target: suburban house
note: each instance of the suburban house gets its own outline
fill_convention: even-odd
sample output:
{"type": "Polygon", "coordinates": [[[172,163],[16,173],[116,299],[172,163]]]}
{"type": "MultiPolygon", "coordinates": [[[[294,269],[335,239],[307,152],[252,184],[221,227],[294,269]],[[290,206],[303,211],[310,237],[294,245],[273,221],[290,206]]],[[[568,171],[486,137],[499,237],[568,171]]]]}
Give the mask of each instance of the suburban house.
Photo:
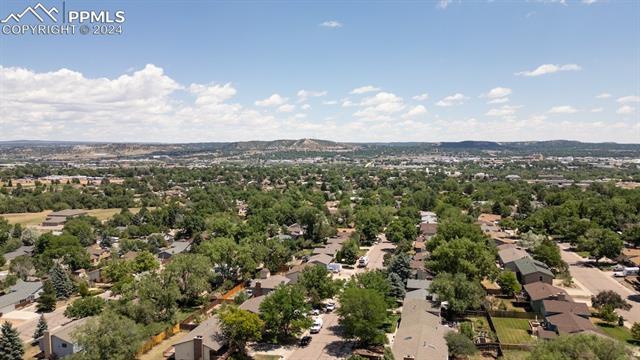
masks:
{"type": "Polygon", "coordinates": [[[551,285],[554,278],[554,275],[546,264],[528,257],[525,257],[505,264],[505,268],[515,272],[521,284],[524,285],[536,282],[543,282],[551,285]]]}
{"type": "Polygon", "coordinates": [[[240,309],[249,311],[256,314],[259,314],[260,310],[260,305],[264,300],[266,297],[266,295],[262,295],[260,296],[256,296],[248,299],[239,306],[240,309]]]}
{"type": "Polygon", "coordinates": [[[545,314],[541,303],[545,300],[566,300],[568,296],[565,290],[561,289],[549,284],[542,282],[534,282],[523,286],[524,291],[526,294],[533,311],[542,316],[545,314]]]}
{"type": "Polygon", "coordinates": [[[588,318],[572,313],[561,313],[544,318],[548,329],[548,330],[552,331],[559,335],[593,331],[594,332],[596,331],[596,327],[588,318]]]}
{"type": "Polygon", "coordinates": [[[201,323],[185,336],[185,340],[174,345],[175,353],[175,360],[212,360],[220,358],[226,350],[227,346],[226,342],[222,337],[219,320],[216,315],[201,323]]]}
{"type": "Polygon", "coordinates": [[[328,255],[332,257],[341,249],[342,245],[339,243],[329,243],[323,247],[318,247],[313,249],[312,255],[324,254],[328,255]]]}
{"type": "Polygon", "coordinates": [[[43,221],[42,226],[46,227],[63,225],[69,218],[72,218],[86,215],[89,213],[85,210],[77,209],[69,209],[53,212],[48,214],[46,219],[43,221]]]}
{"type": "Polygon", "coordinates": [[[285,273],[285,277],[286,277],[290,280],[289,284],[293,284],[297,283],[298,279],[300,276],[302,272],[307,266],[311,266],[315,264],[304,263],[302,264],[293,266],[285,273]]]}
{"type": "Polygon", "coordinates": [[[591,314],[587,305],[583,303],[575,302],[571,300],[567,301],[563,300],[542,300],[542,308],[545,318],[555,315],[559,314],[568,313],[572,314],[588,319],[591,314]]]}
{"type": "Polygon", "coordinates": [[[176,255],[184,252],[189,249],[191,243],[187,241],[175,241],[168,247],[160,250],[157,256],[162,262],[166,262],[172,257],[176,255]]]}
{"type": "Polygon", "coordinates": [[[93,245],[86,247],[86,249],[89,255],[91,265],[95,267],[96,266],[104,259],[108,259],[110,256],[110,250],[103,248],[99,245],[97,244],[93,244],[93,245]]]}
{"type": "Polygon", "coordinates": [[[530,257],[526,251],[521,249],[514,246],[507,245],[503,245],[498,251],[498,255],[500,263],[503,266],[508,263],[514,262],[515,261],[526,257],[530,257]]]}
{"type": "Polygon", "coordinates": [[[401,360],[418,359],[441,360],[445,360],[449,357],[447,344],[444,337],[449,330],[448,328],[441,324],[441,320],[439,316],[434,314],[430,311],[433,307],[430,301],[423,299],[405,298],[402,309],[402,315],[392,348],[393,353],[395,358],[401,360]]]}
{"type": "Polygon", "coordinates": [[[300,237],[304,235],[304,230],[300,224],[296,223],[293,224],[287,227],[287,231],[291,236],[295,238],[300,237]]]}
{"type": "Polygon", "coordinates": [[[265,295],[272,291],[279,286],[288,284],[291,280],[285,276],[279,275],[272,275],[264,279],[255,279],[251,281],[251,286],[250,286],[254,296],[258,296],[265,295]]]}
{"type": "Polygon", "coordinates": [[[436,223],[420,223],[419,228],[420,226],[420,233],[425,236],[428,237],[434,236],[437,232],[438,224],[436,223]]]}
{"type": "Polygon", "coordinates": [[[333,260],[333,256],[325,254],[318,254],[311,257],[310,257],[307,263],[310,264],[317,264],[326,266],[330,264],[333,260]]]}
{"type": "Polygon", "coordinates": [[[26,255],[31,255],[32,252],[34,247],[30,246],[23,245],[14,251],[8,252],[3,255],[8,264],[9,263],[14,259],[19,256],[26,255]]]}
{"type": "Polygon", "coordinates": [[[33,302],[37,298],[38,298],[43,286],[42,281],[29,282],[18,279],[15,285],[4,291],[0,297],[0,316],[7,313],[23,307],[33,302]]]}
{"type": "Polygon", "coordinates": [[[72,355],[80,350],[73,338],[73,334],[78,328],[86,323],[91,318],[83,318],[67,324],[53,332],[47,331],[44,334],[39,340],[39,346],[44,355],[44,359],[55,358],[63,358],[72,355]]]}

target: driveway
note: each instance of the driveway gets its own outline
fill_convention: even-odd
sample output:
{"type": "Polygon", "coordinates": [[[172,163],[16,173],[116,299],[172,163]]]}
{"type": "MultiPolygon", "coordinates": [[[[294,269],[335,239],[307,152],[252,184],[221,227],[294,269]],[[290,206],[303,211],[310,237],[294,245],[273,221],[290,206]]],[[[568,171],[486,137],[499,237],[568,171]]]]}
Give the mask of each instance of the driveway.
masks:
{"type": "Polygon", "coordinates": [[[383,269],[384,254],[392,252],[395,247],[395,245],[387,240],[385,235],[381,233],[379,243],[372,246],[368,252],[367,255],[369,259],[369,264],[365,269],[375,270],[376,269],[383,269]]]}
{"type": "Polygon", "coordinates": [[[613,277],[613,273],[602,271],[596,268],[584,266],[583,263],[587,261],[576,253],[568,250],[569,244],[560,244],[561,253],[562,259],[568,263],[570,268],[570,272],[576,284],[580,285],[594,295],[604,290],[611,290],[619,294],[629,302],[633,306],[629,311],[617,309],[617,313],[625,318],[629,324],[636,322],[640,322],[640,296],[635,292],[622,285],[613,277]]]}
{"type": "Polygon", "coordinates": [[[286,358],[294,360],[306,359],[311,360],[343,359],[351,355],[351,343],[343,339],[340,333],[341,330],[338,323],[338,316],[335,312],[328,313],[321,315],[323,319],[323,326],[319,333],[311,335],[312,339],[311,343],[305,347],[297,349],[286,358]]]}

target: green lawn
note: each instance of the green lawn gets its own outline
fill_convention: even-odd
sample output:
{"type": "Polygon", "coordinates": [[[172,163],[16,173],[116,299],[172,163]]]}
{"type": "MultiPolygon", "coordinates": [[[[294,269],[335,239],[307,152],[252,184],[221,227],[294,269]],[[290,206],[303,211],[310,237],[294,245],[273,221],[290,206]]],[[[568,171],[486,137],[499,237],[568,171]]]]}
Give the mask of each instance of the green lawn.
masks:
{"type": "Polygon", "coordinates": [[[612,325],[601,322],[597,322],[596,324],[600,330],[607,335],[615,339],[633,346],[638,346],[637,342],[633,340],[630,330],[625,327],[617,326],[612,325]]]}
{"type": "Polygon", "coordinates": [[[529,344],[535,342],[535,338],[531,336],[528,332],[529,327],[528,323],[528,319],[492,317],[492,319],[496,328],[497,335],[501,343],[510,344],[529,344]]]}

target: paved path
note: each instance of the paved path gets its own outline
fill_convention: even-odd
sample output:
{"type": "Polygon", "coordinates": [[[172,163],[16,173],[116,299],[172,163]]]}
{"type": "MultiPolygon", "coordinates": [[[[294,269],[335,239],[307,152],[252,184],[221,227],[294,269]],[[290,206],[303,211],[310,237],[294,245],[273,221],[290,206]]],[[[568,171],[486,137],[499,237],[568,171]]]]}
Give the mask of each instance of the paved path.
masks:
{"type": "Polygon", "coordinates": [[[568,250],[569,244],[560,244],[562,259],[568,263],[570,267],[570,272],[576,283],[583,287],[594,295],[603,290],[612,290],[619,294],[631,304],[632,308],[628,311],[619,309],[615,311],[627,320],[628,324],[635,322],[640,322],[640,295],[619,283],[613,276],[613,272],[608,272],[602,271],[596,268],[584,266],[583,263],[587,261],[576,253],[568,250]]]}
{"type": "Polygon", "coordinates": [[[307,346],[302,348],[298,348],[287,358],[293,360],[305,359],[314,360],[324,360],[343,359],[347,357],[351,354],[351,343],[344,340],[340,334],[341,329],[338,324],[338,318],[337,313],[334,312],[321,315],[323,319],[323,326],[318,334],[313,334],[311,343],[307,346]]]}

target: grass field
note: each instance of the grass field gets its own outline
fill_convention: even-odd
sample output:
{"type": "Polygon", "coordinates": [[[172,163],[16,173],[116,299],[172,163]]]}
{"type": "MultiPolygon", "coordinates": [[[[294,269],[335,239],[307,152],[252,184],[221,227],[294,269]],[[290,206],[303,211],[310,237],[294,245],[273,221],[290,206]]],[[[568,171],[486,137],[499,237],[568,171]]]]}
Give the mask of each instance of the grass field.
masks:
{"type": "Polygon", "coordinates": [[[535,338],[528,333],[529,326],[528,325],[528,319],[506,318],[494,317],[492,319],[496,328],[497,335],[501,343],[512,344],[529,344],[535,342],[535,338]]]}
{"type": "MultiPolygon", "coordinates": [[[[45,211],[34,213],[24,213],[2,214],[0,216],[8,220],[12,224],[19,223],[26,226],[31,225],[39,225],[46,218],[48,214],[52,212],[51,210],[45,210],[45,211]]],[[[114,209],[97,209],[87,210],[89,216],[93,216],[101,220],[107,220],[115,214],[120,212],[121,209],[118,208],[114,209]]],[[[137,213],[140,208],[132,208],[129,210],[133,213],[137,213]]]]}
{"type": "Polygon", "coordinates": [[[639,345],[632,337],[630,330],[624,327],[611,325],[598,321],[596,324],[599,329],[604,333],[609,336],[615,339],[633,346],[637,346],[639,345]]]}

